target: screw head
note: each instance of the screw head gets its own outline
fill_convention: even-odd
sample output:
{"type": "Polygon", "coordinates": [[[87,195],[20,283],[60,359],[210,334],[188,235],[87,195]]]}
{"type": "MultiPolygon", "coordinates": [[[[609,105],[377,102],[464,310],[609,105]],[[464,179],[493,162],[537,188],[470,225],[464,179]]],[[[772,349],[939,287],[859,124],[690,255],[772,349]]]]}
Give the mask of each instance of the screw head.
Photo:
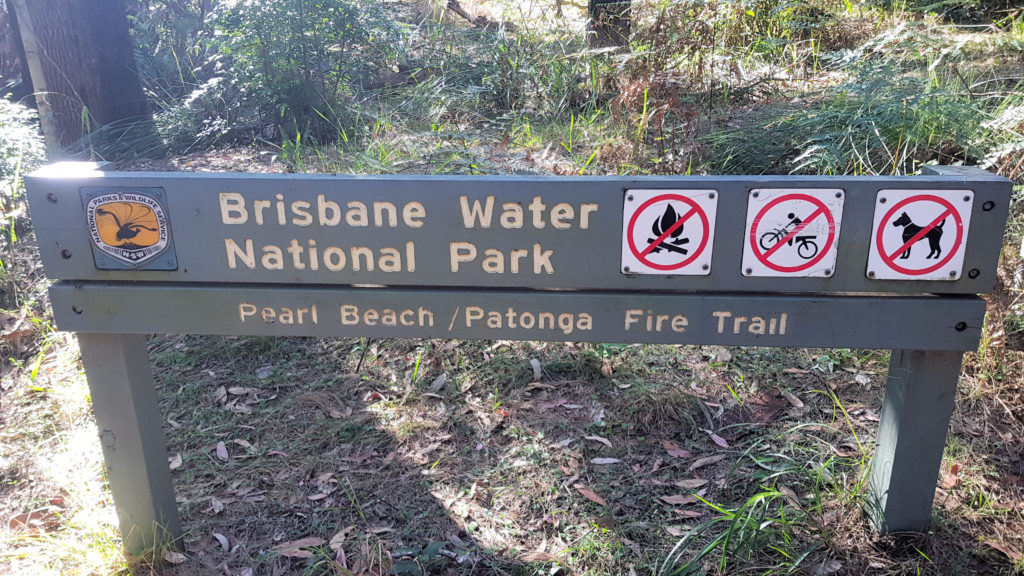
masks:
{"type": "Polygon", "coordinates": [[[824,272],[825,276],[831,276],[833,272],[831,269],[826,269],[824,272]]]}
{"type": "Polygon", "coordinates": [[[60,253],[62,257],[62,258],[66,260],[71,258],[72,257],[72,253],[68,250],[67,249],[63,249],[60,253]]]}
{"type": "Polygon", "coordinates": [[[980,270],[976,269],[971,269],[968,273],[968,277],[972,279],[976,279],[980,274],[980,270]]]}
{"type": "Polygon", "coordinates": [[[995,207],[995,203],[992,201],[987,201],[983,203],[982,207],[984,211],[990,211],[995,207]]]}
{"type": "Polygon", "coordinates": [[[710,269],[710,266],[707,264],[703,264],[701,268],[702,270],[706,271],[710,269]]]}
{"type": "Polygon", "coordinates": [[[884,204],[888,201],[887,200],[885,197],[883,197],[879,199],[879,203],[884,204]]]}
{"type": "Polygon", "coordinates": [[[867,276],[870,278],[875,278],[876,275],[874,271],[868,271],[867,276]]]}
{"type": "Polygon", "coordinates": [[[716,195],[713,191],[712,193],[709,193],[708,196],[709,199],[713,199],[717,196],[716,195]]]}
{"type": "Polygon", "coordinates": [[[950,278],[954,278],[957,276],[958,272],[956,270],[953,270],[949,271],[949,276],[950,278]]]}
{"type": "Polygon", "coordinates": [[[836,192],[835,195],[836,198],[842,198],[843,194],[842,192],[836,192]]]}
{"type": "Polygon", "coordinates": [[[51,192],[47,194],[47,200],[52,203],[57,203],[58,199],[57,195],[51,192]]]}
{"type": "Polygon", "coordinates": [[[630,267],[626,266],[625,266],[622,268],[623,272],[628,273],[630,272],[630,267]]]}
{"type": "Polygon", "coordinates": [[[747,275],[751,275],[752,273],[752,268],[746,268],[743,272],[747,275]]]}
{"type": "Polygon", "coordinates": [[[966,322],[960,321],[962,322],[958,322],[955,326],[955,330],[959,332],[966,330],[967,326],[966,322]]]}
{"type": "Polygon", "coordinates": [[[72,309],[75,314],[82,314],[82,308],[79,306],[75,305],[71,307],[73,308],[72,309]]]}
{"type": "Polygon", "coordinates": [[[963,199],[965,202],[969,202],[971,200],[971,196],[967,195],[966,194],[963,198],[963,199]]]}
{"type": "Polygon", "coordinates": [[[751,193],[751,196],[754,198],[758,198],[760,194],[759,192],[755,191],[751,193]]]}
{"type": "Polygon", "coordinates": [[[634,200],[634,196],[632,195],[628,195],[627,198],[628,201],[632,201],[634,200]]]}

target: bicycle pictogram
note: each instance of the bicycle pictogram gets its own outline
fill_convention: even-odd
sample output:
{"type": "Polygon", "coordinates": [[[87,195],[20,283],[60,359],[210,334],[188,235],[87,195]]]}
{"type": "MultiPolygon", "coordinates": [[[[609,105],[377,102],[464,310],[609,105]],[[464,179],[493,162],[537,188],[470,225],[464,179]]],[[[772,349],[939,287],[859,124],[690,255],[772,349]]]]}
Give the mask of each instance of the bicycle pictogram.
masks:
{"type": "MultiPolygon", "coordinates": [[[[759,245],[763,250],[768,251],[781,241],[787,238],[791,230],[795,229],[804,221],[791,212],[786,215],[790,221],[783,226],[774,229],[761,235],[759,239],[759,245]]],[[[785,242],[790,246],[796,246],[797,255],[804,260],[810,260],[818,254],[819,248],[815,241],[818,235],[796,235],[788,238],[785,242]]]]}

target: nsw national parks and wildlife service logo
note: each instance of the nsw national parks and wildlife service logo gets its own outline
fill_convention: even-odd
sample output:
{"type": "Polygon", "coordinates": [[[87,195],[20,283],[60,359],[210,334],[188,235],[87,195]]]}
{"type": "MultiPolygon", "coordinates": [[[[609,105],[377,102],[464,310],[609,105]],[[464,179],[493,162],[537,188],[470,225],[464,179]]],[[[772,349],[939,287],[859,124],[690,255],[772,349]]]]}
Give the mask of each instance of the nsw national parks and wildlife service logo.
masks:
{"type": "Polygon", "coordinates": [[[176,262],[172,253],[169,258],[161,257],[170,244],[170,233],[165,208],[156,196],[159,192],[130,191],[110,191],[88,194],[86,212],[96,265],[101,269],[176,269],[176,262]],[[159,258],[160,264],[148,265],[159,258]]]}

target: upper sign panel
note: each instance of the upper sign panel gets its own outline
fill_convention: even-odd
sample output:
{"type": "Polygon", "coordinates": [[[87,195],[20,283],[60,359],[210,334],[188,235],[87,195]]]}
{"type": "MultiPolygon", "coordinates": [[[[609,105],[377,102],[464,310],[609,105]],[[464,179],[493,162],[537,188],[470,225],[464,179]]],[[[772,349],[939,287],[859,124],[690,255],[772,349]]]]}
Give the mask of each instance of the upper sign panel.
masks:
{"type": "Polygon", "coordinates": [[[982,293],[992,290],[1010,198],[1010,181],[978,171],[977,176],[843,177],[718,176],[714,177],[567,177],[505,176],[467,177],[295,175],[73,171],[52,167],[25,177],[32,219],[47,276],[53,279],[235,284],[353,285],[622,291],[848,293],[982,293]],[[903,249],[903,227],[894,225],[904,211],[913,225],[927,228],[940,214],[941,204],[927,198],[943,199],[957,209],[934,225],[941,253],[927,250],[927,237],[903,249]],[[878,222],[895,204],[918,195],[889,217],[884,227],[878,222]],[[955,267],[954,281],[920,282],[940,273],[944,281],[955,267]],[[887,204],[877,212],[879,190],[888,191],[887,204]],[[966,209],[964,189],[973,194],[973,210],[966,209]],[[877,248],[879,230],[888,265],[877,248]]]}
{"type": "Polygon", "coordinates": [[[743,273],[747,276],[782,277],[829,277],[833,275],[837,262],[839,236],[845,195],[841,189],[761,189],[751,190],[748,202],[743,261],[743,273]]]}
{"type": "Polygon", "coordinates": [[[962,276],[975,193],[968,190],[880,190],[877,195],[867,272],[869,278],[887,280],[931,280],[954,281],[962,276]]]}
{"type": "Polygon", "coordinates": [[[718,197],[716,190],[628,190],[625,195],[623,214],[622,272],[629,274],[696,275],[710,275],[718,197]]]}

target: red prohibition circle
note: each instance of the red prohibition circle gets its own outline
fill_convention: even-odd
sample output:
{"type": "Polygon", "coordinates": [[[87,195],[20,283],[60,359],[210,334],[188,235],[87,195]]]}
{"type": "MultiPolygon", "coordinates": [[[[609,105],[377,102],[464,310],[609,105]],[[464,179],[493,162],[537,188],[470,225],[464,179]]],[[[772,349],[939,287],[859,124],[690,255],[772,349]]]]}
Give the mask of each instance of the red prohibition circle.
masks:
{"type": "Polygon", "coordinates": [[[663,194],[652,198],[643,203],[633,214],[627,227],[627,242],[632,253],[640,262],[649,267],[658,270],[676,270],[682,268],[691,263],[701,254],[708,242],[710,234],[710,225],[706,215],[700,205],[690,198],[676,194],[663,194]],[[677,264],[658,264],[648,260],[637,247],[633,237],[635,225],[641,213],[653,204],[666,200],[679,200],[691,207],[700,218],[703,229],[702,239],[692,256],[677,264]]]}
{"type": "Polygon", "coordinates": [[[751,226],[749,238],[751,247],[757,260],[773,271],[784,273],[800,272],[813,266],[822,260],[828,253],[835,239],[835,224],[834,219],[829,209],[820,199],[804,194],[787,194],[775,199],[770,202],[757,213],[751,226]],[[816,257],[805,263],[795,266],[783,266],[772,263],[761,250],[756,239],[759,225],[764,215],[771,209],[780,203],[789,200],[798,200],[808,202],[818,207],[823,213],[828,222],[829,232],[827,240],[824,247],[816,257]]]}
{"type": "Polygon", "coordinates": [[[884,216],[876,233],[876,248],[882,260],[893,270],[903,274],[915,276],[931,273],[946,265],[957,253],[963,238],[963,223],[960,214],[950,202],[943,198],[936,196],[924,194],[919,194],[905,199],[894,205],[884,216]],[[896,212],[908,204],[916,201],[925,201],[937,203],[953,215],[956,225],[956,237],[952,247],[941,261],[925,269],[916,270],[903,267],[895,263],[896,258],[888,255],[883,245],[883,233],[891,218],[896,212]]]}

